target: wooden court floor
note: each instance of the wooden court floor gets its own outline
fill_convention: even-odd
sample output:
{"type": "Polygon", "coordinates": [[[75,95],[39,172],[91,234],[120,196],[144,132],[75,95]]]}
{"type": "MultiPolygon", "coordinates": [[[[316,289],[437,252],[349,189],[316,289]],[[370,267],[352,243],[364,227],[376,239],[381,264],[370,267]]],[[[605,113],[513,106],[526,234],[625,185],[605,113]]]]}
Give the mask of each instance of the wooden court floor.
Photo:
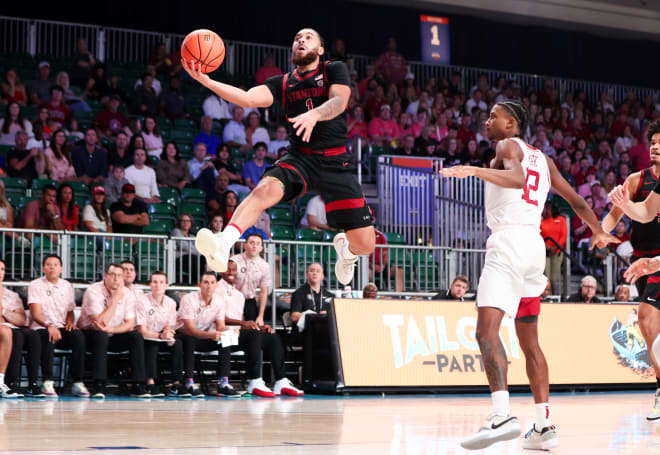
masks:
{"type": "MultiPolygon", "coordinates": [[[[0,400],[0,455],[11,453],[49,455],[59,454],[144,455],[192,454],[196,455],[279,454],[293,455],[304,454],[417,454],[421,455],[469,453],[459,448],[459,439],[479,428],[490,409],[489,397],[485,396],[372,396],[363,397],[318,397],[271,399],[245,398],[235,400],[210,398],[202,400],[148,400],[109,398],[102,402],[61,398],[57,401],[0,400]]],[[[562,394],[551,396],[552,420],[557,426],[562,446],[552,452],[560,454],[660,454],[660,436],[655,426],[644,419],[652,404],[652,392],[630,393],[562,394]]],[[[514,395],[511,408],[525,426],[533,419],[533,407],[529,395],[514,395]]],[[[543,453],[521,450],[520,440],[497,444],[479,453],[494,454],[543,453]]]]}

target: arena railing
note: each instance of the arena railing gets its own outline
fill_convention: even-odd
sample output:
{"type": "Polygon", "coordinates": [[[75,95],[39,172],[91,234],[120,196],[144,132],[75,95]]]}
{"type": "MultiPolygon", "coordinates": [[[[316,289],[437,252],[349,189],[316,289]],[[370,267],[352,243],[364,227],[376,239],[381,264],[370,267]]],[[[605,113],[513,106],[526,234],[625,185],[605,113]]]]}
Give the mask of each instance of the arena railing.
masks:
{"type": "MultiPolygon", "coordinates": [[[[169,52],[179,47],[185,35],[172,34],[86,24],[0,16],[0,52],[28,53],[33,56],[71,56],[75,54],[77,38],[85,36],[88,41],[88,45],[99,61],[108,59],[123,62],[146,63],[158,44],[163,43],[169,52]]],[[[454,65],[437,65],[414,61],[408,61],[409,70],[424,84],[431,78],[450,78],[455,71],[462,75],[464,90],[469,91],[476,83],[481,74],[487,74],[490,86],[494,86],[499,77],[503,77],[520,85],[522,94],[531,86],[540,91],[546,79],[552,80],[554,86],[562,93],[583,89],[591,101],[597,101],[603,92],[607,92],[615,103],[621,103],[629,92],[633,93],[639,98],[658,94],[658,89],[602,82],[581,80],[454,65]]],[[[225,40],[227,59],[222,69],[227,72],[254,75],[267,55],[272,55],[277,66],[284,71],[290,69],[290,47],[230,40],[225,40]]],[[[349,65],[358,70],[362,78],[366,73],[366,66],[375,62],[375,57],[349,54],[349,65]]]]}

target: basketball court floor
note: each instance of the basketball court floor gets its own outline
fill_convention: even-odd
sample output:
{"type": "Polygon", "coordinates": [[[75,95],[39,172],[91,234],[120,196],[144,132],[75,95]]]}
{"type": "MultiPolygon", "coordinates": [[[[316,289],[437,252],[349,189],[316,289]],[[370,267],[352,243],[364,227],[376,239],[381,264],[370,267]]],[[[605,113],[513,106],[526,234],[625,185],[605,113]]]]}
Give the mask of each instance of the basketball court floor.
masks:
{"type": "MultiPolygon", "coordinates": [[[[0,400],[0,454],[49,455],[59,454],[148,455],[191,454],[195,455],[282,454],[290,455],[309,454],[416,454],[423,455],[468,453],[458,446],[460,439],[478,428],[491,409],[488,395],[372,396],[322,397],[272,399],[244,398],[236,400],[210,398],[202,400],[145,400],[109,398],[102,402],[62,398],[58,401],[0,400]]],[[[652,404],[652,391],[628,393],[555,394],[551,399],[552,419],[558,428],[561,446],[551,453],[564,454],[660,454],[660,438],[655,425],[647,422],[645,416],[652,404]]],[[[513,395],[512,408],[524,427],[534,418],[530,395],[513,395]]],[[[478,453],[497,454],[542,453],[522,450],[520,440],[495,445],[478,453]]]]}

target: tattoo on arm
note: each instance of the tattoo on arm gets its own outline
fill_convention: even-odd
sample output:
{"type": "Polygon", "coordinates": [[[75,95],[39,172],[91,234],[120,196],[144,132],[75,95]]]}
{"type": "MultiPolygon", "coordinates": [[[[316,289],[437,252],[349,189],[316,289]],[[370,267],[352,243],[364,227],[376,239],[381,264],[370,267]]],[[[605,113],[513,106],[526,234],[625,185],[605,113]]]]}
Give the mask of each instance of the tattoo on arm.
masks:
{"type": "Polygon", "coordinates": [[[331,90],[329,94],[329,99],[324,103],[315,109],[319,116],[319,121],[324,121],[332,119],[336,117],[342,113],[345,109],[345,103],[340,94],[337,90],[331,90]]]}

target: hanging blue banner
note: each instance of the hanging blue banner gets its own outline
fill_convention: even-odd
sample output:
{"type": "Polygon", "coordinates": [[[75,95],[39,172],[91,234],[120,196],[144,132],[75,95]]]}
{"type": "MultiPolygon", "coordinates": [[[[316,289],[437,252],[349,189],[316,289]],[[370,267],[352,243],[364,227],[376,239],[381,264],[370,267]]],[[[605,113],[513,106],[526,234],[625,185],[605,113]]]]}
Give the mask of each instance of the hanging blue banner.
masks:
{"type": "Polygon", "coordinates": [[[420,27],[421,49],[422,60],[427,63],[432,63],[450,65],[450,45],[449,22],[449,18],[424,15],[420,15],[420,27]]]}

